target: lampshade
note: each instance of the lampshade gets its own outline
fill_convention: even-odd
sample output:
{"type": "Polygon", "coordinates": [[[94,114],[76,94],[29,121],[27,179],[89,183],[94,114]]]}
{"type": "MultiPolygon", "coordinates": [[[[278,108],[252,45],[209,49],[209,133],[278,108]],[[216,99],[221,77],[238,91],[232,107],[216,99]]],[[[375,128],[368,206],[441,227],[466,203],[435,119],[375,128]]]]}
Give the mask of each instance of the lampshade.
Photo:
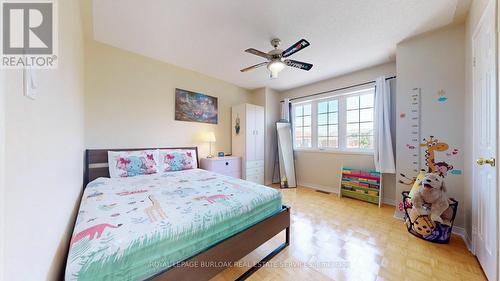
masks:
{"type": "Polygon", "coordinates": [[[205,141],[208,142],[216,142],[216,140],[214,132],[208,132],[205,136],[205,141]]]}
{"type": "Polygon", "coordinates": [[[284,69],[285,68],[285,64],[281,61],[280,60],[276,60],[271,62],[267,65],[268,70],[271,72],[271,78],[276,78],[278,77],[278,73],[284,69]]]}

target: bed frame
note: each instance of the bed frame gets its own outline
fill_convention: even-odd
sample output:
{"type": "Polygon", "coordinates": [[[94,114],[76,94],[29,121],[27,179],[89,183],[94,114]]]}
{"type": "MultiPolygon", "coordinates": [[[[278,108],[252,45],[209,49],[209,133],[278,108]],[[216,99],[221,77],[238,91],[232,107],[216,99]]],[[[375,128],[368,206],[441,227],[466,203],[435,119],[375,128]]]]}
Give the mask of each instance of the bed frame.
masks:
{"type": "MultiPolygon", "coordinates": [[[[235,280],[244,280],[260,268],[290,244],[290,208],[283,205],[280,212],[212,246],[208,249],[200,253],[186,259],[175,266],[164,269],[154,276],[148,279],[157,281],[162,280],[173,280],[177,281],[186,280],[208,280],[238,261],[251,252],[283,231],[285,231],[285,242],[281,244],[261,260],[251,267],[239,277],[235,280]],[[223,265],[221,266],[208,266],[212,264],[223,265]]],[[[86,168],[84,181],[86,186],[91,181],[100,177],[109,177],[108,156],[108,151],[127,151],[157,149],[159,148],[142,148],[136,149],[94,149],[86,151],[86,168]]],[[[199,168],[199,160],[197,147],[174,147],[172,148],[160,148],[161,149],[187,149],[196,150],[196,159],[199,168]]]]}

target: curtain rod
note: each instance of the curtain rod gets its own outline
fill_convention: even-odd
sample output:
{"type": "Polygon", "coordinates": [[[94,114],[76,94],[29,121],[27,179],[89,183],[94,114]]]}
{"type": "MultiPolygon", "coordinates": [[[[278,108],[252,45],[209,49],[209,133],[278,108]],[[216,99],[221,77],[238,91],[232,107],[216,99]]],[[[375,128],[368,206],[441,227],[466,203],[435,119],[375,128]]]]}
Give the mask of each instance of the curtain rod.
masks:
{"type": "MultiPolygon", "coordinates": [[[[377,82],[374,80],[372,81],[366,82],[358,84],[340,88],[335,89],[317,93],[299,97],[289,99],[291,101],[298,99],[301,99],[315,96],[329,93],[339,91],[348,89],[361,86],[367,85],[377,82]]],[[[389,80],[394,79],[398,76],[393,76],[385,79],[386,81],[389,80]]],[[[284,102],[284,100],[279,101],[282,102],[284,102]]]]}

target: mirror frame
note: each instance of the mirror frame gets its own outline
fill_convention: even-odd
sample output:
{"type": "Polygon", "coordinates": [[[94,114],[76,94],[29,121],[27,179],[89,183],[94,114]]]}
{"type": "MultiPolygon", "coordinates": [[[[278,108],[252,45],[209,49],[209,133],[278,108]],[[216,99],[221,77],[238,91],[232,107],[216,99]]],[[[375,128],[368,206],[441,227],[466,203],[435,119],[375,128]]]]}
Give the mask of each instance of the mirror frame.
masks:
{"type": "Polygon", "coordinates": [[[278,171],[280,188],[296,188],[298,185],[296,173],[295,156],[293,148],[294,148],[293,135],[293,131],[292,133],[293,128],[291,122],[290,122],[286,120],[280,120],[275,123],[276,129],[276,139],[278,162],[278,171]],[[286,187],[282,186],[281,175],[281,162],[280,151],[281,151],[279,143],[279,139],[278,124],[288,124],[290,128],[291,151],[292,155],[292,161],[294,173],[294,176],[295,186],[288,186],[286,187]]]}

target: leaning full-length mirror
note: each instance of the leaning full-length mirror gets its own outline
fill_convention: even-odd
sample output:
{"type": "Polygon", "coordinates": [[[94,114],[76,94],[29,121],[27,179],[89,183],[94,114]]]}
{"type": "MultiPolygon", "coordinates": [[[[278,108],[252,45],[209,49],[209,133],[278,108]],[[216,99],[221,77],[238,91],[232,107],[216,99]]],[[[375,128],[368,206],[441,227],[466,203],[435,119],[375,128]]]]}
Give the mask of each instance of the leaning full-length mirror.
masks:
{"type": "Polygon", "coordinates": [[[279,162],[280,180],[280,184],[282,188],[293,187],[297,187],[296,180],[293,151],[292,135],[291,124],[287,122],[276,122],[277,132],[279,162]]]}

